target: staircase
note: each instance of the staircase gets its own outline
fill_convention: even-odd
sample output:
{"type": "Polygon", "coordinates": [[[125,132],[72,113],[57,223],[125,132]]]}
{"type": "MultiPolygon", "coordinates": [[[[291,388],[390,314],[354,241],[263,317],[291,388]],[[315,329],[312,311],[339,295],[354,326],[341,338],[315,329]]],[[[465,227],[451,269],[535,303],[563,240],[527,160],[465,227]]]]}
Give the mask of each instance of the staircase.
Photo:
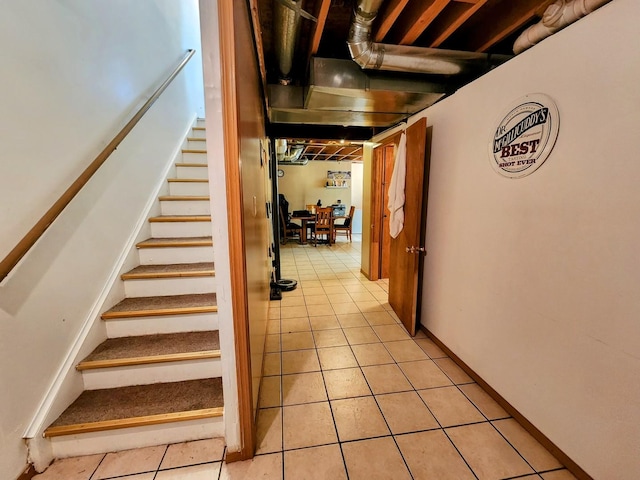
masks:
{"type": "Polygon", "coordinates": [[[64,457],[223,436],[223,407],[219,342],[208,182],[207,159],[203,121],[199,120],[182,152],[182,161],[176,164],[176,178],[169,178],[169,195],[159,197],[161,215],[149,219],[152,237],[137,244],[139,266],[122,275],[126,298],[102,314],[108,338],[75,367],[83,376],[84,391],[43,434],[51,440],[54,457],[64,457]]]}

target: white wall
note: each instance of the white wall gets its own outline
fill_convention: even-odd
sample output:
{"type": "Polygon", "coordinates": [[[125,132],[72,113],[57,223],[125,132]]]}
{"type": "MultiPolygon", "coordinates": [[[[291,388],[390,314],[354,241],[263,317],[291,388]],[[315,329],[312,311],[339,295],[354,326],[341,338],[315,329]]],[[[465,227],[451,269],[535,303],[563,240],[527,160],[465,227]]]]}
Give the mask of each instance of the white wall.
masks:
{"type": "MultiPolygon", "coordinates": [[[[327,171],[351,171],[351,162],[323,161],[310,161],[307,165],[301,166],[278,165],[285,173],[284,177],[278,178],[278,193],[284,194],[289,204],[289,211],[305,209],[306,204],[316,204],[320,198],[323,206],[329,206],[336,203],[339,198],[342,203],[346,205],[347,213],[351,203],[351,188],[324,188],[327,180],[327,171]]],[[[352,181],[348,181],[350,186],[352,181]]]]}
{"type": "Polygon", "coordinates": [[[616,0],[425,111],[433,130],[423,300],[424,310],[421,322],[595,479],[635,479],[640,477],[640,258],[640,188],[640,148],[637,140],[640,121],[640,54],[637,25],[640,3],[635,0],[616,0]],[[532,92],[544,92],[556,100],[560,113],[560,132],[554,151],[544,165],[530,176],[512,181],[495,173],[489,163],[488,146],[500,114],[513,100],[532,92]]]}
{"type": "MultiPolygon", "coordinates": [[[[196,1],[175,2],[156,0],[93,2],[74,0],[44,2],[29,0],[3,4],[0,20],[0,42],[3,46],[3,74],[0,78],[0,129],[2,133],[0,171],[0,255],[4,256],[105,145],[133,111],[178,62],[188,48],[199,48],[198,8],[196,1]]],[[[201,59],[196,56],[99,172],[70,205],[0,288],[0,366],[0,468],[3,478],[15,478],[26,465],[26,451],[22,437],[33,416],[88,317],[144,207],[183,134],[195,115],[203,115],[201,59]]]]}
{"type": "Polygon", "coordinates": [[[364,177],[363,172],[364,163],[360,162],[352,162],[351,167],[352,180],[351,181],[351,205],[353,205],[357,208],[354,214],[352,229],[352,233],[361,234],[362,232],[362,218],[364,177]]]}

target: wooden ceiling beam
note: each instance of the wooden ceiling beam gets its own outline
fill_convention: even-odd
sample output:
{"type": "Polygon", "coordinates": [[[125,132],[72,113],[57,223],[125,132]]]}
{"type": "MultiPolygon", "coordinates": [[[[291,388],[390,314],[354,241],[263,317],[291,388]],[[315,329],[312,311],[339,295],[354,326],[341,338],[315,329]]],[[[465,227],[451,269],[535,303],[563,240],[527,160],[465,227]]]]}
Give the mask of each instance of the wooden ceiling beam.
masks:
{"type": "Polygon", "coordinates": [[[474,3],[468,2],[454,1],[446,11],[442,15],[441,19],[433,27],[429,32],[429,37],[428,46],[434,48],[438,47],[455,32],[483,6],[487,3],[488,0],[474,0],[474,3]]]}
{"type": "Polygon", "coordinates": [[[474,30],[475,36],[469,39],[469,44],[470,50],[483,52],[506,38],[542,12],[554,1],[552,0],[522,0],[515,2],[502,2],[499,6],[499,8],[491,18],[491,22],[482,22],[483,28],[478,28],[479,24],[474,30]]]}
{"type": "Polygon", "coordinates": [[[382,12],[378,14],[378,24],[377,29],[373,38],[374,42],[381,42],[394,24],[410,0],[390,0],[386,5],[382,12]]]}
{"type": "Polygon", "coordinates": [[[361,159],[362,155],[362,149],[363,148],[359,147],[345,154],[338,159],[338,161],[347,160],[347,159],[351,161],[352,161],[356,159],[361,159]]]}
{"type": "Polygon", "coordinates": [[[326,158],[325,157],[325,161],[327,161],[334,156],[341,152],[346,147],[341,147],[343,148],[340,148],[331,155],[326,158]]]}
{"type": "Polygon", "coordinates": [[[315,22],[312,28],[312,36],[307,57],[307,64],[309,63],[309,59],[317,53],[320,43],[326,22],[328,16],[329,8],[331,4],[331,0],[321,0],[320,5],[316,14],[317,22],[315,22]]]}
{"type": "Polygon", "coordinates": [[[326,147],[324,146],[319,149],[319,150],[314,156],[312,160],[312,161],[317,159],[322,153],[325,149],[326,147]]]}
{"type": "Polygon", "coordinates": [[[412,45],[444,9],[449,4],[451,0],[432,0],[425,5],[425,2],[411,2],[403,12],[402,16],[396,24],[396,28],[391,32],[393,43],[404,45],[412,45]]]}

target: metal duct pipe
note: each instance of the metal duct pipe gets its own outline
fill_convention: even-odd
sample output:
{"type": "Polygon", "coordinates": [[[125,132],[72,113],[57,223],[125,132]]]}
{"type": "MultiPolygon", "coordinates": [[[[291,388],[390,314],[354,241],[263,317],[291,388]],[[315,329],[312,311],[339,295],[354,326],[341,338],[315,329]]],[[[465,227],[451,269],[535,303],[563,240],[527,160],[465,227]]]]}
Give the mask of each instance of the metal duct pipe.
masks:
{"type": "Polygon", "coordinates": [[[518,37],[514,43],[513,50],[515,54],[521,53],[551,35],[592,12],[612,0],[557,0],[547,8],[540,22],[528,28],[518,37]]]}
{"type": "Polygon", "coordinates": [[[282,153],[276,153],[276,160],[280,163],[286,163],[297,162],[301,156],[304,150],[304,146],[296,146],[292,148],[287,147],[286,151],[282,153]]]}
{"type": "Polygon", "coordinates": [[[372,69],[444,75],[454,75],[472,73],[476,73],[480,70],[502,63],[511,57],[505,56],[490,56],[484,53],[466,52],[428,48],[375,43],[371,41],[371,27],[377,15],[382,0],[359,0],[356,5],[347,43],[352,59],[364,69],[372,69]]]}
{"type": "Polygon", "coordinates": [[[292,68],[295,47],[301,24],[301,17],[299,13],[299,1],[291,0],[291,2],[296,9],[292,8],[277,0],[274,0],[274,42],[275,51],[281,75],[281,83],[285,85],[290,83],[289,75],[292,68]]]}

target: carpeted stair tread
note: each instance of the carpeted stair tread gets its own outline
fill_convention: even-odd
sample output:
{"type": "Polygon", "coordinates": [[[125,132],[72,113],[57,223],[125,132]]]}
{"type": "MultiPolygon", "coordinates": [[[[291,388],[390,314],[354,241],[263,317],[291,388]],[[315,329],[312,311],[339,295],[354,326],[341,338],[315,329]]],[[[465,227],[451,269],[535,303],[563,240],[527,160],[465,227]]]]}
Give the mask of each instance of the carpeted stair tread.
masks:
{"type": "Polygon", "coordinates": [[[129,418],[173,413],[219,407],[223,407],[222,384],[221,378],[212,378],[179,382],[163,383],[84,391],[62,414],[49,428],[62,426],[123,419],[129,418]]]}
{"type": "Polygon", "coordinates": [[[107,360],[177,354],[190,352],[219,351],[219,336],[217,331],[206,331],[202,332],[194,332],[147,335],[107,339],[80,363],[107,360]]]}
{"type": "Polygon", "coordinates": [[[122,279],[148,278],[169,277],[184,277],[210,275],[214,275],[214,266],[213,262],[200,262],[198,263],[175,264],[157,265],[142,265],[138,266],[126,273],[122,275],[122,279]]]}
{"type": "Polygon", "coordinates": [[[104,313],[112,313],[136,311],[144,311],[166,309],[179,309],[217,306],[215,293],[208,293],[206,294],[197,294],[145,297],[136,297],[126,298],[104,313]]]}

